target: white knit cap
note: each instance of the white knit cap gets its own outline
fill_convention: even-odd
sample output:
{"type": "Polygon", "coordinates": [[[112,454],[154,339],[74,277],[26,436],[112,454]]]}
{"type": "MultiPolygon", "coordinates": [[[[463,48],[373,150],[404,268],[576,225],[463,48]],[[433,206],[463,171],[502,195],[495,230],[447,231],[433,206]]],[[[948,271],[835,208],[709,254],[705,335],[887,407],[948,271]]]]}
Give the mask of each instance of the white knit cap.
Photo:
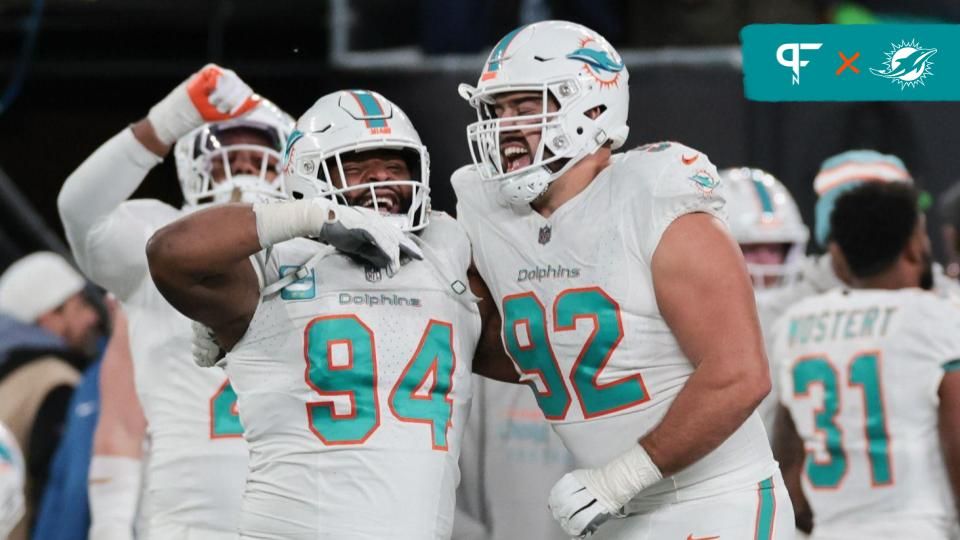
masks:
{"type": "Polygon", "coordinates": [[[33,324],[43,314],[60,306],[75,294],[83,290],[85,283],[84,278],[61,256],[52,252],[35,252],[16,261],[0,276],[0,311],[22,322],[33,324]]]}

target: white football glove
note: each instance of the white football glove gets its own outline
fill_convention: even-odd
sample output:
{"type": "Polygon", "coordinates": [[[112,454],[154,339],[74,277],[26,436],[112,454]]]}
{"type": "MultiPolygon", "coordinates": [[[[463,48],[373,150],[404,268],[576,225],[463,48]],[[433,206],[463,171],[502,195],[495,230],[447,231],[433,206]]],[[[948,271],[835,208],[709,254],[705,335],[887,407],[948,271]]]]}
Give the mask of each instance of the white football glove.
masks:
{"type": "Polygon", "coordinates": [[[205,325],[196,321],[192,321],[191,327],[193,332],[193,336],[191,345],[192,355],[196,364],[201,367],[213,367],[223,355],[220,346],[215,340],[213,331],[205,325]]]}
{"type": "Polygon", "coordinates": [[[625,517],[624,506],[643,490],[662,479],[661,472],[641,444],[636,444],[624,453],[601,467],[590,469],[578,469],[564,475],[552,488],[548,500],[548,507],[565,532],[577,538],[586,538],[593,534],[599,526],[612,517],[625,517]]]}
{"type": "Polygon", "coordinates": [[[151,108],[148,114],[148,119],[159,139],[166,144],[171,144],[194,129],[208,122],[221,121],[241,116],[256,106],[261,99],[236,73],[213,64],[208,64],[178,86],[162,100],[151,108]]]}
{"type": "Polygon", "coordinates": [[[422,253],[419,247],[397,227],[386,220],[377,212],[372,209],[340,205],[326,198],[313,199],[255,204],[253,208],[257,218],[257,228],[261,246],[265,249],[277,243],[298,237],[308,237],[315,238],[343,252],[357,257],[378,268],[385,268],[389,276],[399,271],[401,254],[417,259],[422,259],[422,253]]]}
{"type": "Polygon", "coordinates": [[[577,479],[576,475],[572,472],[564,475],[552,488],[548,500],[548,507],[564,531],[571,536],[580,539],[589,537],[595,532],[597,528],[612,516],[618,513],[619,509],[608,508],[577,479]]]}

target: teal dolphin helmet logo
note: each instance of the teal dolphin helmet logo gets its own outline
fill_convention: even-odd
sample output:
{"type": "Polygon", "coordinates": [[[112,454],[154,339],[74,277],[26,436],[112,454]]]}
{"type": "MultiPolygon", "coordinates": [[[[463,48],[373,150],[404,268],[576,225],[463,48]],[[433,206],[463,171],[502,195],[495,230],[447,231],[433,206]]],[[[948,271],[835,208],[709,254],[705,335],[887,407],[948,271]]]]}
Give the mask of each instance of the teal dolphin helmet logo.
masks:
{"type": "Polygon", "coordinates": [[[584,70],[600,83],[601,88],[618,85],[621,72],[625,69],[624,64],[614,57],[614,51],[601,48],[594,38],[589,37],[580,41],[579,48],[566,55],[567,59],[583,62],[584,70]]]}
{"type": "Polygon", "coordinates": [[[621,72],[624,68],[623,64],[614,60],[608,52],[595,49],[581,47],[566,56],[569,59],[583,61],[595,70],[600,70],[615,73],[621,72]]]}
{"type": "Polygon", "coordinates": [[[932,70],[933,62],[929,59],[939,51],[934,48],[923,48],[913,39],[909,42],[902,41],[899,45],[892,44],[892,51],[885,53],[886,59],[882,69],[870,68],[870,72],[877,76],[889,79],[893,82],[899,84],[902,90],[907,87],[913,87],[924,84],[924,79],[933,74],[932,70]]]}
{"type": "Polygon", "coordinates": [[[703,190],[709,192],[716,188],[720,184],[719,180],[712,175],[708,171],[700,169],[693,175],[688,178],[698,185],[703,190]]]}

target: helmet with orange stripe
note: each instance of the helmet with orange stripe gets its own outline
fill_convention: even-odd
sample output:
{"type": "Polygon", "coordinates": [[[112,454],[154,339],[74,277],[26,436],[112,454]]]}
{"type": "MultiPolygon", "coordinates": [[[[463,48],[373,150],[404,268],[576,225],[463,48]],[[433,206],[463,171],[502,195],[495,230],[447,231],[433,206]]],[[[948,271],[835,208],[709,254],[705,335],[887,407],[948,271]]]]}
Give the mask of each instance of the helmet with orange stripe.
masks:
{"type": "Polygon", "coordinates": [[[755,288],[760,289],[784,286],[791,283],[799,276],[800,264],[805,254],[809,231],[803,222],[796,203],[785,186],[772,175],[760,169],[742,167],[727,169],[720,172],[726,191],[725,195],[729,226],[732,234],[741,247],[755,288]]]}
{"type": "Polygon", "coordinates": [[[412,123],[401,109],[378,93],[365,90],[344,90],[325,95],[300,117],[284,149],[283,162],[284,190],[294,199],[327,197],[344,204],[368,207],[378,211],[405,231],[416,231],[425,227],[429,220],[429,155],[412,123]]]}
{"type": "Polygon", "coordinates": [[[615,150],[624,144],[629,131],[627,120],[629,102],[628,72],[619,55],[603,36],[579,24],[562,21],[545,21],[518,28],[501,39],[488,57],[476,87],[461,83],[459,93],[477,110],[478,120],[467,127],[467,135],[472,157],[482,178],[499,182],[500,193],[509,204],[520,205],[528,204],[544,193],[551,183],[584,158],[606,145],[615,150]],[[507,94],[529,96],[527,103],[516,106],[516,114],[503,117],[500,102],[507,94]],[[536,142],[523,134],[539,131],[536,142]]]}

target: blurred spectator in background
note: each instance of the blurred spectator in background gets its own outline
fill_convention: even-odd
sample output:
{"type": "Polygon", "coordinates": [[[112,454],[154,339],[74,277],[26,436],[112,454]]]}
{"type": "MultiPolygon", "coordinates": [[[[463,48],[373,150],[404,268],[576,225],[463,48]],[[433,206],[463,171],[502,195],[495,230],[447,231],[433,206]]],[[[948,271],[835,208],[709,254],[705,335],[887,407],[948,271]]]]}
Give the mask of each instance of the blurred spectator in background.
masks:
{"type": "Polygon", "coordinates": [[[87,540],[101,540],[131,538],[132,528],[122,517],[135,514],[139,497],[140,461],[145,431],[145,419],[133,390],[133,370],[126,319],[115,300],[106,302],[112,322],[112,332],[101,359],[87,369],[71,400],[64,434],[52,462],[50,474],[32,536],[35,540],[87,540]],[[120,489],[110,476],[111,459],[103,460],[103,455],[118,456],[123,463],[133,462],[135,485],[128,491],[120,489]],[[137,459],[126,460],[125,448],[137,459]],[[119,525],[112,522],[115,516],[121,516],[119,525]],[[99,492],[107,492],[107,497],[97,497],[99,492]],[[118,493],[120,497],[109,497],[113,493],[118,493]],[[115,417],[125,421],[112,421],[115,417]],[[127,447],[117,448],[126,442],[127,447]],[[90,494],[88,498],[88,474],[90,494]]]}
{"type": "Polygon", "coordinates": [[[945,263],[945,274],[952,279],[960,279],[960,183],[959,181],[940,195],[939,212],[941,223],[941,232],[944,243],[945,263]]]}
{"type": "Polygon", "coordinates": [[[7,425],[24,455],[27,469],[27,510],[24,518],[11,534],[10,540],[26,539],[27,529],[48,477],[49,463],[59,443],[67,409],[74,388],[80,379],[79,371],[88,363],[94,347],[99,316],[83,295],[85,280],[60,256],[51,252],[37,252],[14,262],[0,278],[0,421],[7,425]]]}

